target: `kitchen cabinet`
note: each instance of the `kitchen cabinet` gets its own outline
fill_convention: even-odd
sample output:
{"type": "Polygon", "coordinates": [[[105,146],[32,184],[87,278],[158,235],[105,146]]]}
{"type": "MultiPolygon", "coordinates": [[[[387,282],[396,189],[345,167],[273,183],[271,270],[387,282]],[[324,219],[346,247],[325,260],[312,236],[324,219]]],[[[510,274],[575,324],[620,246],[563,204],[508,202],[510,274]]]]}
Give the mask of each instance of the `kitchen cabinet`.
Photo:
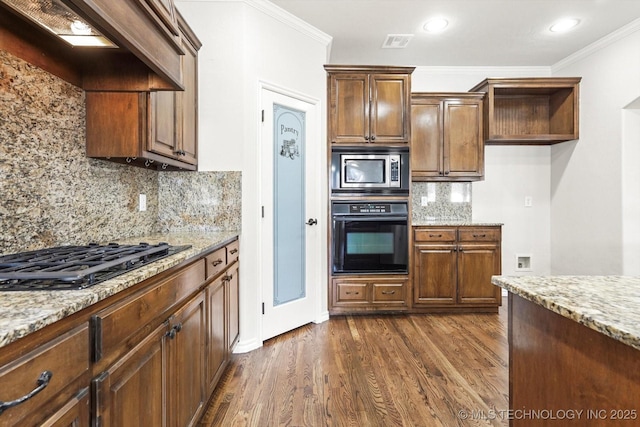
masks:
{"type": "Polygon", "coordinates": [[[185,91],[118,92],[86,91],[87,127],[86,156],[146,167],[150,167],[165,170],[197,170],[197,139],[198,133],[197,110],[198,101],[197,94],[197,54],[201,44],[182,17],[178,13],[178,22],[182,38],[181,44],[185,52],[181,62],[185,91]]]}
{"type": "Polygon", "coordinates": [[[360,312],[372,312],[405,311],[409,308],[408,276],[355,275],[353,276],[333,277],[331,283],[331,301],[330,314],[344,314],[360,312]]]}
{"type": "Polygon", "coordinates": [[[491,276],[501,274],[501,227],[497,226],[421,227],[414,227],[413,286],[413,295],[412,308],[417,311],[485,311],[496,312],[501,302],[501,293],[499,288],[491,284],[491,276]]]}
{"type": "Polygon", "coordinates": [[[238,259],[239,251],[237,239],[207,257],[207,277],[209,281],[206,289],[207,309],[207,381],[209,394],[213,391],[223,372],[228,362],[239,335],[239,264],[238,259]]]}
{"type": "Polygon", "coordinates": [[[548,145],[579,138],[579,84],[582,78],[568,77],[537,77],[535,78],[489,78],[484,80],[469,91],[476,92],[486,92],[486,99],[484,110],[485,132],[484,138],[486,144],[498,144],[515,145],[519,144],[548,145]]]}
{"type": "Polygon", "coordinates": [[[471,181],[484,179],[483,105],[484,93],[411,93],[411,175],[413,181],[471,181]]]}
{"type": "Polygon", "coordinates": [[[42,390],[26,401],[0,412],[0,425],[5,426],[125,426],[155,425],[177,427],[196,425],[228,362],[230,353],[238,340],[239,244],[236,238],[216,248],[111,296],[4,347],[0,355],[0,401],[7,402],[25,395],[33,390],[43,372],[49,371],[53,374],[42,390]],[[223,355],[215,360],[216,351],[223,355]]]}
{"type": "Polygon", "coordinates": [[[410,135],[410,97],[411,77],[414,67],[373,67],[325,65],[328,76],[328,132],[330,144],[340,144],[353,145],[361,144],[400,145],[408,144],[410,135]]]}
{"type": "MultiPolygon", "coordinates": [[[[89,383],[89,325],[85,322],[68,330],[59,331],[59,336],[39,345],[21,357],[0,367],[0,408],[0,425],[5,426],[54,425],[62,426],[69,421],[88,413],[86,394],[89,383]],[[35,391],[38,390],[33,396],[14,406],[7,405],[35,391]]],[[[84,417],[79,425],[88,425],[88,417],[84,417]]]]}

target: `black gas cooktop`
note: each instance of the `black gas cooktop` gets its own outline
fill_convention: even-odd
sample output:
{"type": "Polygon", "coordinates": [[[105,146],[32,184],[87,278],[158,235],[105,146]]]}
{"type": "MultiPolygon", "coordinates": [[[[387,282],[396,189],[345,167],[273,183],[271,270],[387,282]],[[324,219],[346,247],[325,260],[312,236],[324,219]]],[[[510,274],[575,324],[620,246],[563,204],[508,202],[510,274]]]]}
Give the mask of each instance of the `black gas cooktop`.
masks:
{"type": "Polygon", "coordinates": [[[0,256],[0,291],[83,289],[187,249],[192,246],[172,246],[167,243],[128,245],[113,243],[102,245],[92,243],[85,246],[64,246],[0,256]]]}

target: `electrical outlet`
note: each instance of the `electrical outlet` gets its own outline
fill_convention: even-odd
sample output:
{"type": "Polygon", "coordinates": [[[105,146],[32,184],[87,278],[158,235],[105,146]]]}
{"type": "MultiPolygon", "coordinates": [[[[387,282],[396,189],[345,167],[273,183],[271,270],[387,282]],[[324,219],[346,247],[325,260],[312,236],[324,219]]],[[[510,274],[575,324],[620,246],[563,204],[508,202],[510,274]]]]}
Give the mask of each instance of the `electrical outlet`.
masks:
{"type": "Polygon", "coordinates": [[[142,212],[147,210],[147,205],[146,194],[139,194],[139,211],[142,212]]]}
{"type": "Polygon", "coordinates": [[[532,207],[532,197],[530,196],[525,196],[524,202],[524,206],[527,207],[532,207]]]}
{"type": "Polygon", "coordinates": [[[427,206],[428,204],[428,197],[426,196],[422,196],[421,199],[421,206],[427,206]]]}

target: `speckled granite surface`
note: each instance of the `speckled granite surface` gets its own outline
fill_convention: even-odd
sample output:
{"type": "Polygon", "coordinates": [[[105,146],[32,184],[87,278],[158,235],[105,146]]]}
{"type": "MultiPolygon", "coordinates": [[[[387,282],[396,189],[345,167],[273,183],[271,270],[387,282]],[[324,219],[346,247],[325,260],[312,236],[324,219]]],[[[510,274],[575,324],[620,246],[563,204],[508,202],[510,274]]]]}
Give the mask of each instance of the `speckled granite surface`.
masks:
{"type": "Polygon", "coordinates": [[[455,183],[449,182],[435,183],[417,182],[412,184],[412,194],[411,198],[412,208],[412,224],[420,224],[431,221],[446,222],[471,222],[472,218],[472,184],[467,182],[455,183]],[[421,203],[423,198],[426,198],[427,205],[422,207],[421,203]]]}
{"type": "Polygon", "coordinates": [[[460,221],[434,220],[419,220],[410,224],[413,226],[502,226],[502,223],[490,223],[482,222],[460,221]]]}
{"type": "Polygon", "coordinates": [[[524,276],[520,277],[502,276],[493,276],[492,283],[530,301],[626,344],[640,350],[640,277],[608,276],[552,276],[544,277],[524,276]]]}
{"type": "Polygon", "coordinates": [[[0,348],[14,341],[121,291],[174,266],[187,259],[219,246],[239,235],[238,231],[225,231],[227,232],[155,234],[120,240],[121,244],[135,244],[142,241],[150,243],[167,242],[173,245],[192,245],[192,248],[155,262],[84,290],[13,292],[0,292],[0,348]]]}

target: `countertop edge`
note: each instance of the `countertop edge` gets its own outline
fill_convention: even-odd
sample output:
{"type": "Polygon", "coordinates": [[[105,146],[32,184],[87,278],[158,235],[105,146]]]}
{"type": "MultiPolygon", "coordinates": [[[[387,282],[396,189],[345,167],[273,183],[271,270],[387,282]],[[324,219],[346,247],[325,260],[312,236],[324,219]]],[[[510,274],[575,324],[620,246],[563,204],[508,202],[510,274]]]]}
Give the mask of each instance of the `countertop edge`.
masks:
{"type": "MultiPolygon", "coordinates": [[[[591,307],[581,307],[579,297],[572,300],[575,305],[564,303],[555,295],[550,295],[544,292],[537,292],[526,287],[537,282],[547,284],[554,281],[563,286],[568,282],[572,284],[583,282],[586,286],[588,282],[608,280],[616,282],[623,282],[629,280],[640,283],[640,278],[623,276],[542,276],[538,277],[526,276],[493,276],[491,281],[495,285],[564,317],[574,321],[615,340],[640,350],[640,335],[637,331],[633,331],[633,326],[638,323],[629,319],[630,324],[625,325],[624,320],[620,318],[620,313],[608,313],[603,305],[600,309],[591,307]],[[523,279],[527,281],[526,285],[522,283],[523,279]],[[606,316],[611,314],[612,318],[606,316]]],[[[589,296],[584,296],[586,302],[589,296]]],[[[593,297],[588,301],[593,303],[593,297]]]]}
{"type": "Polygon", "coordinates": [[[167,241],[173,245],[192,245],[189,249],[182,251],[86,289],[78,290],[32,291],[9,291],[0,293],[0,349],[5,346],[43,328],[78,312],[156,275],[185,262],[195,260],[203,254],[217,249],[240,237],[240,231],[233,230],[207,233],[160,233],[117,240],[122,244],[136,244],[143,241],[153,244],[167,241]]]}

